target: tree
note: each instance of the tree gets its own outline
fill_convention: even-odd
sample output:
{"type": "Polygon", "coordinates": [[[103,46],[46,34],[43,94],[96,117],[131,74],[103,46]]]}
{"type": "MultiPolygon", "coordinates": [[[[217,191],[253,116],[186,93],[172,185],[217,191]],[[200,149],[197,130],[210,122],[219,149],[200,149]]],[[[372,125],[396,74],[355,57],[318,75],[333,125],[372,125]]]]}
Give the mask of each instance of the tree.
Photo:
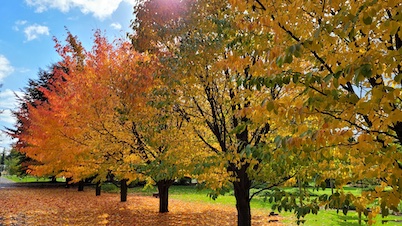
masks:
{"type": "MultiPolygon", "coordinates": [[[[170,87],[171,93],[175,98],[174,102],[175,110],[187,122],[199,139],[209,151],[210,164],[217,168],[222,177],[210,184],[219,193],[224,192],[230,182],[234,188],[238,213],[238,225],[251,225],[250,201],[254,196],[249,190],[262,184],[264,189],[272,188],[287,181],[296,175],[295,154],[292,149],[287,150],[275,142],[275,137],[288,135],[288,124],[272,112],[283,113],[286,106],[292,101],[295,105],[303,103],[293,101],[297,88],[288,86],[289,81],[285,82],[273,76],[266,80],[269,86],[263,87],[257,84],[263,73],[270,73],[270,68],[258,68],[257,65],[273,63],[266,61],[272,47],[269,42],[261,44],[261,40],[273,38],[270,34],[266,34],[259,30],[247,30],[246,26],[252,22],[246,15],[230,8],[225,1],[213,1],[183,4],[189,8],[179,15],[165,11],[158,1],[145,1],[136,11],[137,19],[133,24],[134,31],[133,40],[134,45],[144,46],[156,53],[165,66],[158,75],[170,87]],[[242,27],[235,23],[237,18],[243,18],[246,25],[242,27]],[[260,43],[259,49],[254,49],[245,43],[260,43]],[[135,34],[148,33],[146,41],[135,34]]],[[[206,164],[200,164],[199,169],[204,172],[209,170],[206,164]]]]}
{"type": "Polygon", "coordinates": [[[9,154],[5,157],[4,163],[5,167],[5,172],[6,170],[8,174],[13,175],[21,176],[25,174],[25,171],[23,170],[22,161],[22,155],[18,152],[12,149],[9,154]]]}
{"type": "Polygon", "coordinates": [[[5,157],[5,149],[3,149],[3,150],[0,161],[0,165],[4,165],[5,157]]]}
{"type": "Polygon", "coordinates": [[[190,135],[180,132],[181,117],[169,117],[169,106],[159,99],[164,88],[153,79],[152,72],[159,67],[157,60],[150,55],[139,53],[131,49],[131,45],[123,40],[117,40],[112,44],[99,32],[95,32],[94,47],[89,51],[84,50],[77,38],[69,34],[65,46],[56,40],[56,47],[63,60],[59,63],[59,67],[67,70],[56,70],[54,81],[48,89],[40,88],[46,98],[46,102],[34,107],[33,104],[28,105],[30,126],[19,138],[28,144],[23,151],[41,161],[42,165],[33,167],[33,173],[40,174],[56,170],[65,176],[72,177],[74,181],[81,181],[86,178],[94,177],[94,182],[101,183],[111,174],[120,181],[121,201],[127,201],[127,183],[136,180],[142,180],[149,176],[157,183],[160,194],[160,212],[168,212],[168,189],[175,179],[184,176],[187,172],[182,166],[191,166],[189,159],[192,155],[186,155],[186,151],[179,153],[180,143],[173,143],[185,135],[188,140],[190,135]]]}
{"type": "MultiPolygon", "coordinates": [[[[244,12],[253,12],[253,28],[267,27],[274,36],[278,50],[272,57],[283,70],[290,70],[299,76],[297,84],[305,88],[304,93],[307,97],[304,104],[310,113],[326,119],[326,123],[320,126],[326,134],[325,139],[336,136],[336,139],[323,140],[315,145],[316,149],[326,146],[335,146],[340,156],[348,156],[348,160],[338,167],[348,173],[337,173],[335,180],[336,187],[341,188],[345,183],[364,178],[376,178],[381,181],[381,185],[364,197],[354,198],[350,195],[341,193],[341,200],[352,199],[358,210],[371,217],[376,211],[369,213],[365,210],[365,205],[377,199],[379,201],[382,215],[387,215],[390,209],[396,211],[401,198],[399,175],[402,169],[400,162],[401,126],[401,55],[402,43],[401,14],[402,4],[394,1],[319,1],[315,2],[293,1],[277,1],[273,2],[256,0],[251,2],[232,0],[229,4],[244,12]],[[382,192],[386,186],[393,188],[388,192],[382,192]]],[[[328,161],[329,165],[321,164],[325,168],[329,168],[335,161],[328,161]]],[[[321,159],[325,159],[325,152],[320,152],[321,159]]]]}
{"type": "MultiPolygon", "coordinates": [[[[120,113],[122,106],[119,97],[126,91],[124,87],[128,84],[139,85],[134,81],[137,74],[133,74],[136,66],[142,57],[127,48],[127,44],[120,42],[113,46],[98,31],[95,35],[94,48],[88,52],[83,48],[77,38],[69,34],[65,47],[56,41],[57,50],[64,60],[59,64],[68,69],[68,73],[59,70],[57,83],[53,83],[52,90],[44,90],[49,103],[40,107],[31,117],[37,127],[36,138],[30,135],[31,142],[44,141],[33,148],[40,151],[49,159],[48,166],[57,166],[61,159],[55,156],[62,150],[66,153],[66,159],[63,159],[63,173],[73,177],[73,181],[79,181],[92,177],[95,182],[104,182],[108,174],[112,174],[121,180],[122,202],[126,199],[126,183],[138,178],[136,173],[130,169],[130,165],[138,160],[135,155],[130,137],[124,132],[129,132],[130,125],[126,123],[120,113]],[[41,119],[38,115],[49,115],[46,120],[41,119]],[[124,78],[126,83],[120,83],[124,78]],[[46,134],[53,134],[47,137],[46,134]],[[47,148],[51,149],[43,152],[47,148]]],[[[141,94],[139,86],[137,90],[141,94]]]]}
{"type": "Polygon", "coordinates": [[[190,161],[191,157],[178,141],[184,136],[189,140],[192,133],[183,134],[180,130],[182,122],[180,117],[170,116],[171,107],[163,97],[166,87],[153,77],[153,72],[159,68],[157,59],[151,55],[139,53],[131,49],[131,45],[121,40],[112,44],[96,32],[94,50],[85,54],[83,69],[76,71],[70,69],[69,74],[77,73],[74,79],[67,80],[72,87],[68,97],[69,103],[74,103],[63,110],[70,115],[65,119],[69,120],[68,124],[79,126],[81,131],[85,128],[86,132],[81,138],[75,133],[67,136],[86,144],[90,150],[86,151],[89,159],[96,160],[96,167],[100,168],[97,178],[105,178],[105,173],[111,173],[121,179],[122,200],[125,200],[126,194],[125,190],[127,182],[146,177],[152,178],[158,186],[160,201],[160,212],[168,212],[168,189],[175,179],[183,176],[189,171],[184,168],[191,167],[190,161]],[[92,148],[96,146],[96,153],[92,148]]]}
{"type": "MultiPolygon", "coordinates": [[[[29,127],[30,122],[28,117],[29,113],[28,110],[28,106],[31,105],[35,107],[39,104],[47,101],[47,100],[42,91],[39,90],[42,88],[49,89],[49,85],[53,82],[54,70],[52,69],[48,71],[44,70],[39,71],[37,80],[31,79],[28,82],[28,86],[23,89],[25,95],[21,96],[17,96],[20,106],[18,110],[12,112],[17,121],[15,125],[16,128],[6,128],[6,133],[13,138],[17,138],[17,142],[14,144],[15,150],[20,151],[21,163],[24,170],[28,169],[30,165],[36,165],[40,164],[40,163],[28,157],[22,152],[20,150],[27,145],[22,140],[18,140],[19,136],[29,127]]],[[[53,65],[54,68],[58,65],[53,65]]]]}

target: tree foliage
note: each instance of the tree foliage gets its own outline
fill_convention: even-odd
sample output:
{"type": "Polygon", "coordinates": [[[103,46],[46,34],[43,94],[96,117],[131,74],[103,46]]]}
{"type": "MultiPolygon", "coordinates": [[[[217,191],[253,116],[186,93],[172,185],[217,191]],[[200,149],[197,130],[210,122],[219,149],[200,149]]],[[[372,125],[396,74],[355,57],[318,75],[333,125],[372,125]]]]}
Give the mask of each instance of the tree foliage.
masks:
{"type": "Polygon", "coordinates": [[[32,172],[40,175],[59,173],[73,177],[76,181],[90,177],[101,183],[110,173],[123,181],[146,180],[157,185],[162,195],[160,211],[166,213],[168,189],[174,179],[186,176],[196,177],[202,184],[214,189],[215,196],[233,188],[238,212],[238,225],[251,225],[250,199],[263,191],[271,189],[271,201],[276,202],[275,209],[294,211],[299,218],[316,211],[322,206],[347,210],[352,203],[359,213],[364,213],[371,219],[377,213],[388,214],[390,209],[396,211],[401,198],[401,154],[402,128],[401,90],[402,4],[394,1],[256,1],[221,0],[195,1],[154,0],[140,2],[135,9],[136,19],[132,21],[133,34],[129,35],[131,43],[121,40],[110,43],[97,31],[92,51],[85,50],[76,37],[68,34],[66,46],[56,40],[56,48],[62,58],[44,83],[32,84],[19,116],[20,126],[16,133],[20,143],[20,150],[43,165],[32,167],[32,172]],[[379,182],[375,189],[358,196],[343,192],[343,185],[368,178],[379,182]],[[304,188],[308,182],[321,187],[327,181],[334,181],[336,191],[330,196],[310,197],[304,188]],[[299,186],[299,193],[292,194],[273,188],[283,184],[299,186]],[[375,201],[381,204],[370,212],[365,208],[375,201]],[[255,194],[250,192],[252,188],[259,188],[255,194]]]}
{"type": "MultiPolygon", "coordinates": [[[[187,168],[191,166],[191,159],[198,154],[188,154],[188,149],[181,145],[184,140],[191,140],[191,133],[181,132],[181,119],[169,114],[171,110],[161,97],[165,87],[152,77],[152,72],[158,68],[158,61],[150,55],[137,53],[131,49],[131,44],[122,40],[117,40],[110,44],[98,31],[94,37],[94,47],[89,51],[84,49],[78,39],[69,33],[65,46],[56,39],[56,49],[62,58],[55,70],[52,83],[38,88],[47,101],[37,100],[25,103],[28,110],[27,118],[30,123],[22,123],[24,130],[18,137],[20,142],[27,144],[19,149],[42,164],[31,168],[34,175],[56,174],[71,178],[76,182],[92,177],[94,182],[104,182],[110,174],[121,181],[122,189],[132,181],[148,179],[166,189],[177,179],[189,174],[187,168]]],[[[167,189],[161,196],[161,212],[167,212],[167,189]]],[[[121,200],[126,200],[126,195],[123,191],[121,200]]]]}
{"type": "MultiPolygon", "coordinates": [[[[325,119],[326,123],[320,127],[325,139],[318,139],[315,132],[312,137],[312,145],[317,150],[330,146],[336,148],[329,152],[325,151],[318,152],[318,157],[321,161],[319,169],[326,169],[324,178],[335,178],[336,187],[340,188],[348,182],[368,178],[376,178],[382,182],[375,190],[361,197],[353,197],[349,194],[342,194],[337,201],[339,206],[346,202],[352,201],[362,213],[366,204],[376,199],[381,203],[381,213],[386,216],[389,208],[395,211],[401,197],[399,177],[401,171],[399,147],[401,143],[400,129],[401,104],[400,106],[401,84],[401,3],[393,1],[359,1],[349,2],[339,1],[299,2],[275,1],[277,2],[261,1],[245,2],[233,0],[229,2],[239,10],[251,12],[254,20],[253,27],[265,27],[274,35],[278,51],[272,56],[281,70],[290,70],[299,77],[295,83],[304,88],[303,95],[307,97],[303,105],[313,114],[325,119]],[[391,191],[383,192],[384,187],[391,187],[391,191]]],[[[374,214],[377,210],[369,214],[374,214]]]]}
{"type": "MultiPolygon", "coordinates": [[[[171,94],[175,97],[175,110],[190,126],[199,139],[210,152],[210,163],[201,163],[198,169],[204,172],[214,170],[221,175],[219,180],[209,177],[198,177],[206,180],[209,186],[215,190],[216,194],[223,193],[228,187],[233,186],[237,203],[239,225],[250,225],[251,219],[249,202],[254,195],[250,193],[251,188],[259,187],[263,189],[268,189],[281,184],[296,176],[297,172],[301,172],[298,163],[305,159],[296,159],[297,154],[295,149],[287,149],[281,140],[292,136],[290,123],[277,115],[286,113],[288,102],[299,100],[293,104],[302,106],[302,102],[295,97],[299,88],[290,85],[290,79],[286,81],[282,80],[282,76],[290,76],[285,73],[278,75],[270,72],[275,70],[266,67],[266,65],[276,65],[268,57],[273,46],[271,44],[272,34],[264,33],[264,29],[252,30],[238,24],[236,19],[243,18],[245,23],[252,25],[252,20],[238,11],[231,9],[224,1],[196,2],[190,4],[187,11],[183,11],[181,16],[166,20],[162,12],[161,17],[152,10],[158,1],[145,1],[144,6],[137,9],[138,20],[133,25],[136,34],[142,32],[155,35],[144,40],[135,36],[133,42],[137,44],[145,42],[142,46],[146,46],[154,52],[158,50],[159,61],[167,65],[157,74],[173,90],[171,94]],[[175,26],[175,32],[165,31],[158,28],[170,28],[173,24],[180,24],[180,28],[175,26]],[[252,45],[259,44],[258,49],[252,45]],[[264,86],[258,83],[263,80],[264,86]],[[267,40],[266,44],[261,42],[267,40]],[[161,31],[155,34],[156,30],[161,31]]],[[[314,120],[306,117],[305,121],[314,120]]]]}

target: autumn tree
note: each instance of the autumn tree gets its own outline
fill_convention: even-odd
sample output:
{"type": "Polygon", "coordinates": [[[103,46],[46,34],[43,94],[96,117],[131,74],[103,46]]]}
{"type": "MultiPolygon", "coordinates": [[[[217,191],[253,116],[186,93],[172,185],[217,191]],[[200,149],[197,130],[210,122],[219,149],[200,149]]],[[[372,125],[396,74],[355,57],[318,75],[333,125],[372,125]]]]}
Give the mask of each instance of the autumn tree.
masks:
{"type": "MultiPolygon", "coordinates": [[[[60,87],[67,87],[67,78],[69,78],[67,65],[62,66],[62,62],[54,65],[50,72],[44,71],[40,71],[38,80],[30,80],[27,88],[25,88],[25,95],[21,99],[21,106],[18,112],[15,112],[18,122],[16,131],[9,129],[10,134],[18,139],[16,146],[20,151],[38,162],[36,165],[31,167],[31,172],[41,176],[49,174],[54,175],[61,173],[67,177],[72,176],[64,174],[68,163],[75,160],[74,156],[68,154],[73,150],[77,149],[70,145],[71,151],[67,148],[63,149],[63,145],[74,143],[63,134],[63,130],[68,130],[67,125],[62,123],[63,117],[59,117],[56,111],[64,105],[68,105],[68,101],[61,99],[66,97],[66,92],[60,87]]],[[[72,35],[69,33],[68,38],[72,41],[72,35]]],[[[75,43],[75,47],[79,47],[79,44],[75,43]]],[[[79,58],[73,57],[74,60],[79,58]]]]}
{"type": "MultiPolygon", "coordinates": [[[[29,127],[30,123],[29,116],[29,111],[28,106],[35,107],[47,101],[47,99],[44,95],[41,89],[49,89],[52,82],[53,82],[54,70],[58,65],[54,65],[48,69],[50,70],[40,70],[38,74],[38,79],[30,79],[27,86],[23,90],[23,96],[17,96],[20,106],[18,110],[12,112],[17,121],[14,128],[6,128],[6,133],[10,136],[17,139],[16,143],[14,145],[15,150],[20,151],[21,158],[22,169],[26,171],[32,165],[36,165],[40,164],[40,163],[31,158],[27,157],[24,152],[20,150],[28,144],[21,139],[19,139],[20,135],[25,133],[25,132],[29,127]]],[[[54,176],[59,172],[53,172],[46,176],[54,176]]]]}
{"type": "MultiPolygon", "coordinates": [[[[158,188],[160,201],[160,212],[168,212],[168,189],[176,179],[186,175],[191,164],[192,155],[189,155],[186,147],[179,144],[184,136],[187,141],[191,139],[191,133],[184,134],[181,130],[183,119],[170,114],[172,109],[164,96],[166,87],[153,77],[153,72],[160,67],[156,58],[148,54],[141,54],[131,49],[131,45],[122,41],[117,41],[116,47],[99,34],[96,35],[94,50],[85,59],[84,74],[88,80],[78,79],[73,90],[91,90],[78,99],[80,104],[68,107],[79,110],[80,114],[75,113],[68,118],[73,118],[85,113],[86,118],[76,119],[89,127],[88,134],[90,147],[96,146],[100,154],[109,159],[110,163],[102,163],[102,167],[121,177],[129,182],[135,179],[151,178],[156,184],[158,188]],[[88,120],[88,115],[93,115],[93,119],[88,120]]],[[[77,97],[76,92],[73,98],[77,97]]]]}
{"type": "MultiPolygon", "coordinates": [[[[294,95],[298,89],[289,85],[290,80],[283,81],[275,74],[277,66],[268,57],[273,46],[268,41],[263,44],[262,40],[269,40],[274,36],[264,33],[264,29],[254,30],[246,28],[254,22],[245,14],[229,7],[226,2],[218,1],[200,2],[196,3],[188,2],[179,7],[188,6],[180,15],[176,14],[173,7],[162,7],[165,1],[145,1],[136,11],[137,19],[133,24],[134,31],[133,40],[134,45],[146,46],[158,55],[165,68],[158,75],[171,89],[171,95],[175,96],[175,110],[187,122],[199,139],[209,149],[211,161],[221,175],[220,180],[214,180],[210,185],[219,193],[232,184],[234,190],[238,215],[238,225],[251,225],[250,201],[255,195],[250,193],[251,188],[262,186],[264,190],[280,185],[296,175],[297,167],[294,163],[295,156],[292,149],[286,150],[274,141],[277,135],[289,136],[287,121],[280,118],[277,114],[285,113],[288,103],[301,104],[303,102],[295,102],[294,95]],[[258,85],[262,74],[272,74],[267,81],[267,86],[258,85]],[[147,40],[141,38],[141,33],[148,33],[147,40]],[[236,23],[239,18],[243,19],[244,24],[236,23]],[[259,43],[258,49],[254,49],[253,43],[259,43]]],[[[200,163],[200,171],[208,171],[207,164],[200,163]]]]}
{"type": "Polygon", "coordinates": [[[109,42],[98,31],[95,35],[94,45],[91,51],[84,50],[76,37],[69,37],[66,47],[57,42],[57,50],[63,58],[62,64],[69,69],[68,74],[62,75],[67,82],[65,86],[60,86],[61,92],[47,93],[55,100],[51,107],[56,109],[55,113],[58,119],[64,118],[62,136],[78,147],[77,152],[70,151],[76,162],[68,171],[77,179],[83,179],[95,176],[95,181],[100,182],[105,181],[108,174],[112,174],[121,181],[121,200],[125,202],[127,195],[127,184],[139,177],[129,165],[142,160],[137,156],[135,138],[132,132],[132,121],[127,121],[125,115],[128,111],[133,112],[141,105],[139,101],[147,80],[146,75],[136,71],[138,63],[144,58],[130,50],[123,41],[116,41],[115,45],[109,42]],[[132,95],[136,105],[127,106],[122,99],[123,95],[132,95]]]}
{"type": "Polygon", "coordinates": [[[188,140],[191,135],[180,132],[182,121],[180,117],[169,116],[169,110],[160,98],[166,88],[156,82],[151,73],[159,67],[157,60],[150,55],[138,53],[132,49],[130,44],[120,39],[111,43],[97,31],[92,50],[88,51],[83,48],[77,38],[68,33],[66,46],[56,40],[56,48],[63,60],[59,64],[64,70],[57,70],[57,76],[49,89],[41,88],[47,101],[36,107],[28,106],[30,110],[29,119],[31,123],[29,130],[19,139],[30,144],[23,150],[42,162],[43,165],[35,167],[33,173],[40,174],[49,170],[59,169],[63,175],[71,176],[75,182],[92,176],[95,182],[102,183],[109,174],[121,180],[121,200],[125,201],[127,197],[127,184],[132,181],[150,178],[158,185],[160,200],[160,212],[168,212],[168,189],[175,179],[182,177],[188,172],[182,166],[191,166],[186,149],[179,146],[182,136],[188,140]],[[66,153],[61,157],[57,154],[61,152],[66,153]]]}
{"type": "MultiPolygon", "coordinates": [[[[279,55],[272,56],[283,69],[288,69],[300,77],[298,84],[305,89],[304,93],[308,97],[303,103],[311,113],[325,119],[327,123],[320,126],[326,134],[325,139],[313,145],[317,148],[325,146],[336,146],[340,156],[347,156],[346,164],[339,168],[345,170],[334,175],[336,187],[341,188],[345,183],[366,178],[377,178],[382,183],[372,192],[356,199],[351,194],[342,195],[337,204],[342,205],[346,199],[352,199],[360,213],[369,214],[365,209],[366,204],[378,199],[382,215],[387,215],[390,209],[396,211],[402,195],[400,191],[401,155],[399,148],[401,143],[401,67],[402,31],[401,27],[402,5],[399,1],[319,1],[315,2],[295,1],[243,1],[231,0],[229,4],[244,12],[253,12],[253,26],[267,28],[275,37],[275,44],[280,47],[279,55]],[[392,187],[390,191],[382,192],[385,187],[392,187]],[[300,64],[300,59],[306,63],[300,64]],[[346,165],[353,165],[352,169],[346,165]]],[[[329,164],[321,164],[323,168],[330,167],[335,161],[328,161],[329,164]]],[[[320,152],[320,159],[327,159],[326,152],[320,152]]],[[[377,210],[370,213],[370,218],[374,214],[377,210]]]]}

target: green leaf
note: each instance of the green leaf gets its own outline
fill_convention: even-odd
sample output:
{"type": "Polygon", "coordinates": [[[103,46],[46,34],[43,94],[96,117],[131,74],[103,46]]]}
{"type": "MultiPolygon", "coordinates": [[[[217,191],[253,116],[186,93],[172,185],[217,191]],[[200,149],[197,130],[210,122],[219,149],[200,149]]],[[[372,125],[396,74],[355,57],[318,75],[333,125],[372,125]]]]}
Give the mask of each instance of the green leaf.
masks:
{"type": "Polygon", "coordinates": [[[283,79],[283,83],[285,84],[289,84],[290,82],[290,77],[289,76],[285,76],[283,79]]]}
{"type": "Polygon", "coordinates": [[[339,85],[338,78],[334,78],[333,81],[334,87],[338,87],[339,85]]]}
{"type": "Polygon", "coordinates": [[[275,107],[273,102],[271,101],[268,102],[266,107],[268,111],[270,111],[274,110],[275,107]]]}
{"type": "Polygon", "coordinates": [[[333,76],[333,74],[328,74],[324,79],[324,80],[327,84],[331,79],[333,76]]]}
{"type": "Polygon", "coordinates": [[[238,134],[245,130],[246,126],[246,124],[242,124],[237,126],[231,131],[231,134],[238,134]]]}
{"type": "Polygon", "coordinates": [[[283,61],[284,63],[288,63],[288,64],[292,63],[293,59],[293,58],[292,54],[286,54],[284,60],[283,61]]]}
{"type": "Polygon", "coordinates": [[[364,24],[369,25],[372,23],[372,17],[367,15],[366,17],[366,14],[363,18],[363,20],[364,24]]]}
{"type": "Polygon", "coordinates": [[[337,79],[341,76],[342,72],[342,70],[340,70],[336,72],[333,76],[333,77],[337,79]]]}
{"type": "Polygon", "coordinates": [[[281,135],[280,137],[279,135],[275,137],[274,142],[275,143],[278,148],[281,143],[281,138],[282,140],[281,135]]]}
{"type": "Polygon", "coordinates": [[[360,67],[360,72],[364,77],[368,78],[372,76],[372,72],[371,65],[369,64],[365,64],[360,67]]]}
{"type": "Polygon", "coordinates": [[[302,56],[301,51],[297,51],[297,49],[293,54],[295,57],[300,58],[302,56]]]}
{"type": "Polygon", "coordinates": [[[294,73],[293,76],[292,80],[294,84],[295,83],[298,83],[300,75],[300,73],[294,73]]]}
{"type": "Polygon", "coordinates": [[[293,45],[288,48],[288,52],[293,54],[296,50],[296,46],[294,45],[293,45]]]}
{"type": "Polygon", "coordinates": [[[281,56],[279,56],[278,58],[277,56],[276,63],[278,66],[278,67],[282,67],[284,62],[284,58],[281,56]]]}
{"type": "Polygon", "coordinates": [[[273,87],[274,83],[271,78],[267,78],[265,79],[264,80],[264,85],[269,88],[273,87]]]}
{"type": "Polygon", "coordinates": [[[394,81],[399,84],[400,83],[402,82],[401,79],[402,81],[402,73],[399,73],[395,76],[394,81]]]}

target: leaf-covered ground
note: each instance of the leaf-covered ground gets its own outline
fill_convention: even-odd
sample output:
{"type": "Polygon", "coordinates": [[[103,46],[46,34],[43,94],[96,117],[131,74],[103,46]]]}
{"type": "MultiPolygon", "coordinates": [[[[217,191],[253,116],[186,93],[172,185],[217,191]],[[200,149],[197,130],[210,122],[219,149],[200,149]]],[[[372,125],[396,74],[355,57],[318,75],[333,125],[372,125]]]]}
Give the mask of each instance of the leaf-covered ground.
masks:
{"type": "MultiPolygon", "coordinates": [[[[156,225],[160,226],[171,225],[236,225],[236,212],[234,207],[230,206],[217,204],[215,205],[200,203],[194,203],[171,199],[169,203],[170,212],[165,214],[158,214],[158,199],[152,197],[129,194],[127,202],[121,204],[118,194],[112,194],[104,193],[100,196],[96,197],[93,189],[87,189],[83,192],[79,192],[75,189],[55,188],[38,188],[11,187],[9,188],[0,188],[0,225],[148,225],[156,225]]],[[[253,212],[253,225],[282,225],[277,221],[281,219],[277,217],[269,217],[267,212],[258,212],[253,212]]]]}

